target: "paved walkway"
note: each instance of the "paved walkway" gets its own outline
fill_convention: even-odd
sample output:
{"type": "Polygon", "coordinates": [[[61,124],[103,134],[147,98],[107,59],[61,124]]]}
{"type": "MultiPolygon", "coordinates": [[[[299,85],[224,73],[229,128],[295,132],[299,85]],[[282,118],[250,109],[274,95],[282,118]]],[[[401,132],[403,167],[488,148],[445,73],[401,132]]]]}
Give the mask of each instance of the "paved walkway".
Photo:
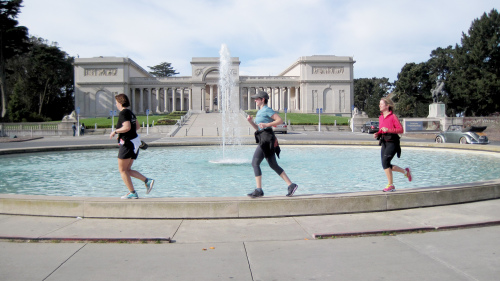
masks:
{"type": "MultiPolygon", "coordinates": [[[[184,137],[202,137],[206,136],[213,137],[222,136],[222,131],[223,129],[221,113],[208,113],[206,114],[193,114],[177,133],[175,137],[179,138],[184,137]]],[[[232,120],[238,126],[233,126],[239,133],[239,135],[248,135],[253,134],[253,130],[243,115],[244,114],[237,114],[237,121],[232,120]]]]}
{"type": "Polygon", "coordinates": [[[190,220],[153,220],[91,219],[0,215],[0,280],[497,280],[500,275],[500,199],[465,204],[385,212],[319,216],[247,219],[190,220]],[[335,239],[320,239],[320,237],[335,237],[335,239]]]}

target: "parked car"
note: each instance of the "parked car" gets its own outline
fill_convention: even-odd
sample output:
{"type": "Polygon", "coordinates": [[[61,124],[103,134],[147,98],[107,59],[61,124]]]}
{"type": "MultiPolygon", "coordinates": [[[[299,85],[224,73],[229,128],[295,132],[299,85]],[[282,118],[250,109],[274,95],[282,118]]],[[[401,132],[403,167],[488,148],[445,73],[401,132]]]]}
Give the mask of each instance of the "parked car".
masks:
{"type": "Polygon", "coordinates": [[[274,132],[278,132],[282,133],[287,134],[287,127],[286,123],[282,123],[282,124],[275,126],[272,127],[272,128],[274,132]]]}
{"type": "Polygon", "coordinates": [[[361,132],[364,133],[366,132],[370,134],[370,133],[374,133],[378,132],[379,128],[379,122],[377,121],[367,121],[361,128],[361,132]]]}
{"type": "Polygon", "coordinates": [[[484,126],[479,127],[473,126],[464,128],[460,125],[450,125],[446,131],[443,131],[436,136],[435,141],[437,143],[449,143],[472,144],[488,144],[489,142],[486,134],[482,132],[488,127],[484,126]]]}

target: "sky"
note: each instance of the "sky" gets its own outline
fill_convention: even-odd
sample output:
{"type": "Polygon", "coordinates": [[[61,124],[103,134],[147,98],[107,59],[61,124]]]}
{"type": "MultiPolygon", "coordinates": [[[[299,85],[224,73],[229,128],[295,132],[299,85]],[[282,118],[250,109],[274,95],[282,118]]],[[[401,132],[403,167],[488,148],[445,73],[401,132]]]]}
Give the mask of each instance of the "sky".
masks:
{"type": "Polygon", "coordinates": [[[222,44],[226,44],[232,57],[238,57],[240,61],[240,75],[264,76],[278,75],[302,56],[321,55],[352,56],[356,62],[354,66],[354,78],[386,77],[391,82],[395,81],[399,72],[406,63],[418,63],[427,61],[433,49],[461,44],[462,33],[467,34],[472,22],[494,8],[498,10],[498,0],[417,0],[193,0],[24,0],[18,19],[20,25],[27,27],[30,35],[45,38],[49,43],[56,42],[61,50],[75,57],[86,58],[102,56],[129,57],[149,72],[149,67],[169,61],[180,76],[191,76],[191,61],[193,57],[218,57],[222,44]]]}

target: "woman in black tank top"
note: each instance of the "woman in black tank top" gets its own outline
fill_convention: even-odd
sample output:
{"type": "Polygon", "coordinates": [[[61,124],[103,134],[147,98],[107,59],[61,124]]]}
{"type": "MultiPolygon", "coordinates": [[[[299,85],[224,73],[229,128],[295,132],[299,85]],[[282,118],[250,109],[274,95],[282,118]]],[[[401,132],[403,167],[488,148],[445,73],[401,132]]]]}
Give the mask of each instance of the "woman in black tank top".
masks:
{"type": "Polygon", "coordinates": [[[118,163],[119,169],[122,179],[130,192],[120,198],[125,199],[138,199],[138,195],[134,188],[131,178],[132,177],[136,178],[144,182],[146,187],[146,195],[153,189],[154,180],[146,177],[137,171],[131,169],[134,161],[137,157],[139,152],[140,139],[136,131],[140,129],[140,125],[136,118],[135,114],[127,108],[130,104],[128,97],[124,94],[115,95],[116,107],[120,112],[117,124],[116,125],[116,130],[110,133],[110,140],[118,133],[118,137],[117,139],[119,144],[118,163]]]}

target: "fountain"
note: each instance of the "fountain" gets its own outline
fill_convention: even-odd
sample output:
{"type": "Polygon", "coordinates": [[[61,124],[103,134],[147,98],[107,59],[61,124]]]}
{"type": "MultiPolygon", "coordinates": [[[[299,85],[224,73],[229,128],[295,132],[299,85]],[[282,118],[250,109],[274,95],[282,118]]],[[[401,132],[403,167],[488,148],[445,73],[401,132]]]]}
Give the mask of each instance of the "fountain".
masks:
{"type": "Polygon", "coordinates": [[[240,152],[241,138],[239,119],[240,110],[239,105],[239,92],[234,80],[235,73],[232,67],[232,59],[228,48],[226,44],[222,44],[219,54],[220,54],[219,75],[219,94],[218,98],[219,106],[222,118],[222,160],[212,161],[212,163],[233,164],[237,164],[248,163],[248,161],[239,159],[237,155],[240,152]]]}

